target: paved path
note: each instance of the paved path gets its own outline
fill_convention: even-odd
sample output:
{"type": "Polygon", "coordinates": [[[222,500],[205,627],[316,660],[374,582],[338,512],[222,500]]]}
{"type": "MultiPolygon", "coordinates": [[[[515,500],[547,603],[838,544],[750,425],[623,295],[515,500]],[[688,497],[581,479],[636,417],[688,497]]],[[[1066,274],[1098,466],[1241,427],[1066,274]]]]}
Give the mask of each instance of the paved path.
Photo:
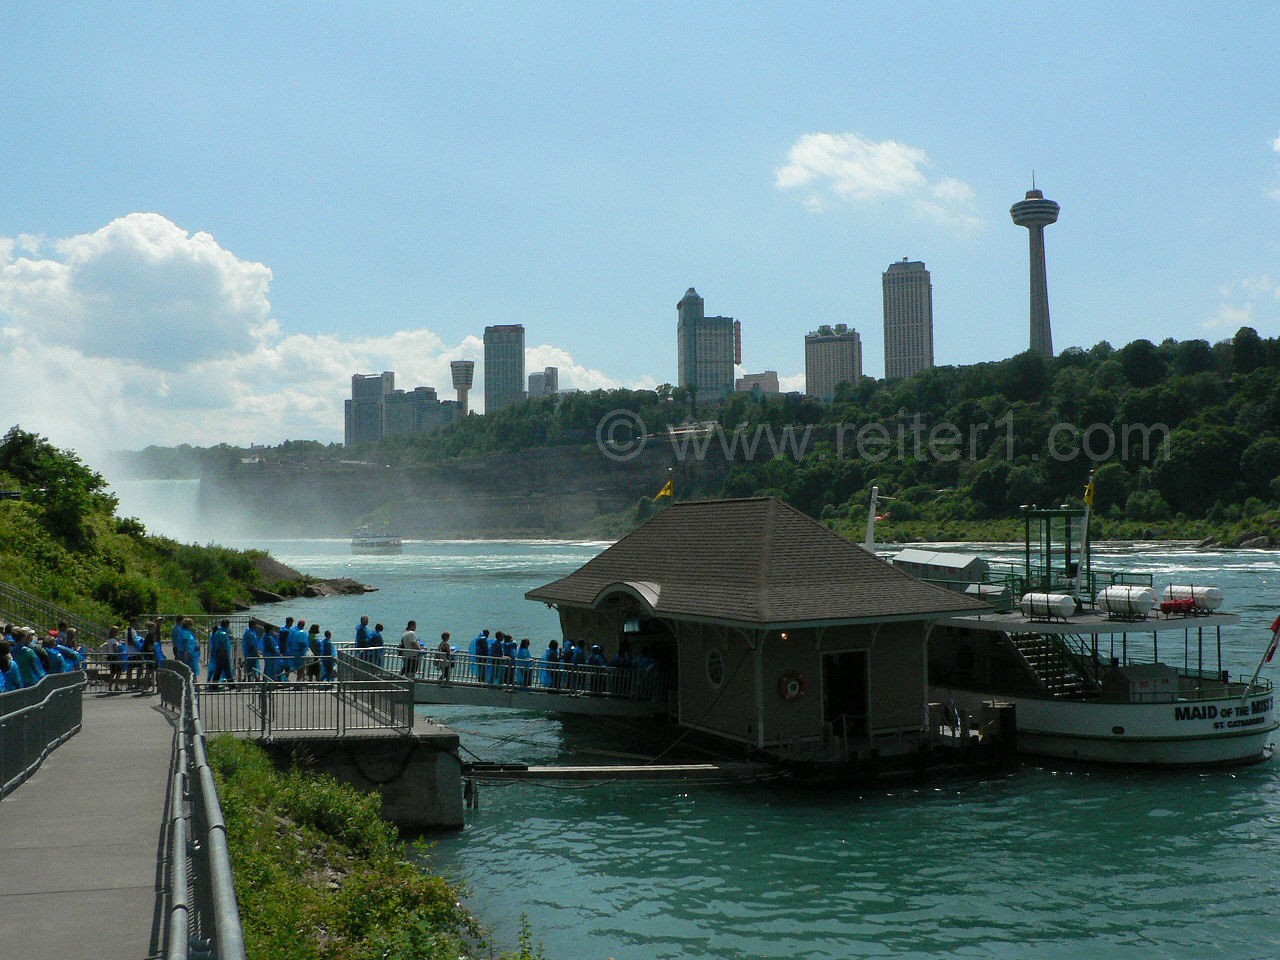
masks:
{"type": "Polygon", "coordinates": [[[163,955],[164,920],[161,898],[167,861],[163,840],[174,732],[155,695],[89,693],[84,698],[82,730],[51,753],[34,775],[0,803],[0,955],[7,958],[63,960],[84,955],[106,960],[140,960],[163,955]]]}

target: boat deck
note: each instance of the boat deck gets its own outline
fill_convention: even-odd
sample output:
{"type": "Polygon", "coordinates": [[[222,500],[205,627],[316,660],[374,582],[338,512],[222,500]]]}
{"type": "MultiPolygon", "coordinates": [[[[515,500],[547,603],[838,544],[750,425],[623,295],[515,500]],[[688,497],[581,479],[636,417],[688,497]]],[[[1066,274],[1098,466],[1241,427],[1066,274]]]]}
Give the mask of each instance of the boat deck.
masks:
{"type": "Polygon", "coordinates": [[[938,625],[993,632],[1014,633],[1034,633],[1052,635],[1101,635],[1155,633],[1235,625],[1240,622],[1239,616],[1231,613],[1216,612],[1199,615],[1151,615],[1143,619],[1116,619],[1097,612],[1088,610],[1062,619],[1030,619],[1018,612],[965,615],[942,618],[937,621],[938,625]]]}

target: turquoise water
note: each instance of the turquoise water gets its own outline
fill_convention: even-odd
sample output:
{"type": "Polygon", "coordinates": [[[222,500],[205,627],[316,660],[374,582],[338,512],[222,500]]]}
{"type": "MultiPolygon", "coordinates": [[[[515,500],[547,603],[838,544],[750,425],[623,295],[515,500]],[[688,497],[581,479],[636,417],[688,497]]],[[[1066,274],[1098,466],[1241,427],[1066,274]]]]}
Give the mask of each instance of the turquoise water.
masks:
{"type": "MultiPolygon", "coordinates": [[[[1028,762],[1004,776],[877,792],[804,788],[780,784],[731,787],[648,784],[486,786],[463,831],[435,839],[431,866],[467,884],[469,906],[510,946],[525,913],[549,956],[558,960],[783,957],[1275,958],[1280,950],[1280,767],[1274,762],[1229,771],[1158,773],[1028,762]]],[[[261,543],[283,560],[319,576],[352,576],[381,588],[366,596],[302,601],[270,610],[316,620],[342,638],[352,633],[361,612],[385,623],[392,642],[412,616],[429,637],[446,628],[465,641],[483,626],[542,641],[558,634],[555,613],[523,599],[524,591],[568,572],[603,548],[601,544],[530,542],[409,543],[399,557],[352,557],[345,541],[279,541],[261,543]]],[[[1280,606],[1280,556],[1256,551],[1203,552],[1164,544],[1096,551],[1095,564],[1157,572],[1157,580],[1217,584],[1246,623],[1224,635],[1224,666],[1251,674],[1280,606]]],[[[582,762],[639,749],[623,728],[521,712],[433,706],[430,714],[461,731],[465,749],[486,760],[582,762]]]]}

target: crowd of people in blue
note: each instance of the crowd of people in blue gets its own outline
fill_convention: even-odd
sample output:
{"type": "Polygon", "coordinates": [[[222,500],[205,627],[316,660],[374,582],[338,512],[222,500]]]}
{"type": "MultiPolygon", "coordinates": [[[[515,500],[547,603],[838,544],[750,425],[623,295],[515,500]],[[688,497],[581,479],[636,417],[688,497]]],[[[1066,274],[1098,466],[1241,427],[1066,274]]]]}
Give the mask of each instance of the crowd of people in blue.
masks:
{"type": "MultiPolygon", "coordinates": [[[[160,617],[142,624],[134,616],[123,629],[112,626],[100,651],[108,689],[154,687],[156,667],[170,655],[200,676],[204,656],[206,682],[267,681],[330,681],[336,679],[338,646],[330,631],[288,616],[280,627],[252,618],[236,643],[229,619],[222,619],[202,646],[191,618],[177,619],[169,632],[169,654],[163,649],[164,622],[160,617]]],[[[627,637],[620,640],[616,654],[609,659],[600,643],[551,640],[538,657],[527,638],[518,641],[503,631],[480,630],[464,651],[455,646],[448,631],[434,645],[419,638],[416,621],[409,620],[397,646],[400,676],[440,681],[513,687],[531,687],[575,693],[643,694],[656,692],[660,670],[648,647],[634,655],[627,637]]],[[[39,638],[33,628],[6,624],[0,644],[0,692],[31,686],[48,674],[84,668],[89,655],[71,627],[63,624],[39,638]]],[[[385,669],[389,660],[383,625],[363,616],[357,626],[351,651],[357,659],[385,669]]]]}
{"type": "Polygon", "coordinates": [[[38,638],[34,628],[5,623],[0,641],[0,693],[34,686],[47,675],[77,670],[83,668],[87,653],[82,643],[77,640],[75,629],[62,624],[38,638]]]}

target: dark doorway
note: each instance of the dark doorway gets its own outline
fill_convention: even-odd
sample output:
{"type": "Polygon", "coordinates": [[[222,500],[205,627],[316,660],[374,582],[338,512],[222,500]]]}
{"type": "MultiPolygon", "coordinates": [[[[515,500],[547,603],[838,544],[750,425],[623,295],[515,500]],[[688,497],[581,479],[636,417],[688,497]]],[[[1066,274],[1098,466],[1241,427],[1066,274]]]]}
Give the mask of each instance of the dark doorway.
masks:
{"type": "Polygon", "coordinates": [[[823,655],[823,670],[824,722],[831,724],[837,732],[843,732],[846,737],[864,737],[868,735],[868,654],[864,651],[852,651],[823,655]]]}

